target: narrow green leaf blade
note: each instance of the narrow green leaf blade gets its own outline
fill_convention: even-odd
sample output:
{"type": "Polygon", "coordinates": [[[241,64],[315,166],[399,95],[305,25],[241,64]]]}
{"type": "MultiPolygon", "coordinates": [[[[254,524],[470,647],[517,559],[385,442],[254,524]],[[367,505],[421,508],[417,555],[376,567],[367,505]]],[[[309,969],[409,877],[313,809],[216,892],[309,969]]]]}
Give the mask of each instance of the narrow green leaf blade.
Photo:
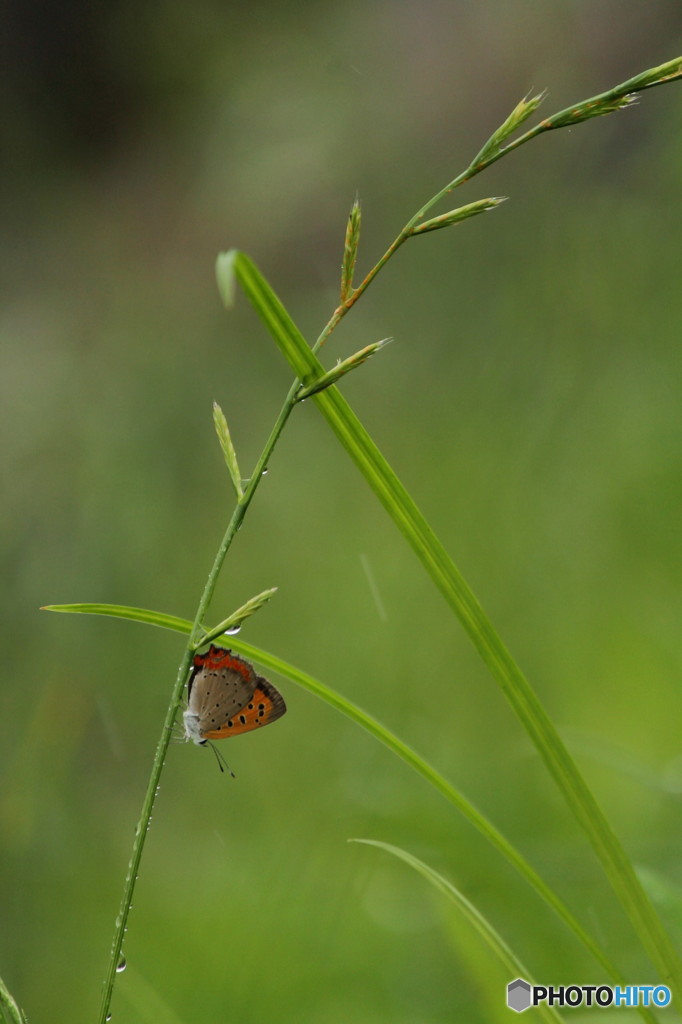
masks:
{"type": "Polygon", "coordinates": [[[0,977],[0,1009],[6,1021],[10,1024],[27,1024],[27,1020],[25,1015],[0,977]]]}
{"type": "MultiPolygon", "coordinates": [[[[428,865],[405,850],[382,841],[358,838],[349,840],[350,842],[375,847],[384,851],[403,861],[423,877],[440,892],[453,902],[457,909],[490,948],[508,972],[511,979],[521,977],[528,981],[531,985],[535,984],[533,977],[511,948],[484,915],[449,881],[445,877],[428,865]]],[[[562,1019],[554,1007],[541,1003],[537,1008],[537,1015],[547,1021],[561,1024],[562,1019]]]]}
{"type": "MultiPolygon", "coordinates": [[[[647,897],[624,850],[535,693],[494,628],[474,594],[411,497],[337,388],[332,385],[312,399],[428,572],[455,613],[535,745],[568,804],[587,835],[614,890],[664,981],[674,988],[682,1001],[682,964],[654,908],[647,897]]],[[[317,379],[325,371],[263,276],[249,259],[239,252],[234,262],[237,278],[296,374],[309,373],[317,379]]]]}
{"type": "Polygon", "coordinates": [[[566,801],[589,838],[612,886],[664,981],[682,994],[682,964],[657,914],[646,895],[624,850],[533,689],[499,636],[470,588],[416,505],[338,390],[332,387],[314,398],[341,444],[347,450],[457,616],[535,745],[566,801]]]}
{"type": "Polygon", "coordinates": [[[63,604],[42,606],[41,610],[66,613],[99,615],[126,619],[187,634],[191,633],[193,624],[189,620],[151,610],[113,604],[79,603],[77,604],[63,604]]]}
{"type": "MultiPolygon", "coordinates": [[[[370,714],[325,684],[283,659],[236,637],[231,637],[229,646],[251,661],[255,662],[291,681],[333,707],[378,740],[431,785],[471,823],[484,837],[519,873],[537,893],[554,911],[616,983],[625,984],[624,977],[600,946],[597,940],[582,926],[556,892],[550,888],[519,851],[474,804],[420,755],[370,714]]],[[[645,1008],[639,1008],[640,1015],[651,1024],[655,1024],[655,1017],[645,1008]]]]}

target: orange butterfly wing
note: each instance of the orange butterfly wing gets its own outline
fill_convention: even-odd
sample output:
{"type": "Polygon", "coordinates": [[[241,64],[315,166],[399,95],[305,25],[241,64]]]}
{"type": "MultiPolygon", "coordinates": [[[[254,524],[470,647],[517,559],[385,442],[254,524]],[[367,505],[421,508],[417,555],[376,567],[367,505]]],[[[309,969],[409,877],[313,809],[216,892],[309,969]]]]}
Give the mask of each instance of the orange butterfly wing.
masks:
{"type": "Polygon", "coordinates": [[[251,700],[218,729],[202,732],[202,738],[215,740],[225,738],[254,730],[275,721],[285,713],[286,707],[283,697],[275,687],[264,678],[258,676],[256,686],[251,700]]]}

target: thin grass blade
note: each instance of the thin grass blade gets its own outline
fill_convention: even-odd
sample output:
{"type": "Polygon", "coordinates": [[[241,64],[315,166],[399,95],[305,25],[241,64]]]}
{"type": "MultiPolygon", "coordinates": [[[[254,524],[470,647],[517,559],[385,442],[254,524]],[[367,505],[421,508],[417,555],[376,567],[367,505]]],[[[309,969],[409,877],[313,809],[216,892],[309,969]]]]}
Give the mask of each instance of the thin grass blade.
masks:
{"type": "Polygon", "coordinates": [[[185,619],[151,610],[114,604],[79,603],[77,604],[64,604],[43,606],[41,610],[65,613],[99,615],[125,619],[185,633],[191,633],[192,623],[185,619]]]}
{"type": "Polygon", "coordinates": [[[0,977],[0,1011],[8,1024],[27,1024],[27,1018],[0,977]]]}
{"type": "MultiPolygon", "coordinates": [[[[506,838],[468,799],[417,753],[369,714],[349,700],[313,677],[277,656],[235,637],[230,637],[230,646],[235,651],[292,681],[339,711],[381,742],[443,795],[498,851],[526,880],[529,884],[552,909],[617,983],[624,984],[623,977],[595,939],[587,932],[560,898],[544,881],[522,855],[506,838]]],[[[79,604],[80,605],[48,606],[46,610],[76,611],[83,614],[109,615],[155,625],[163,618],[165,627],[184,634],[190,634],[193,624],[187,620],[146,610],[117,605],[79,604]]],[[[650,1022],[656,1020],[646,1009],[640,1008],[641,1017],[650,1022]]],[[[210,636],[215,633],[215,628],[205,635],[210,636]]]]}
{"type": "MultiPolygon", "coordinates": [[[[450,900],[497,957],[507,971],[511,979],[520,977],[528,981],[531,985],[535,984],[533,977],[525,966],[490,922],[456,887],[443,876],[428,865],[403,849],[381,841],[359,838],[348,840],[350,842],[375,847],[389,853],[407,864],[450,900]]],[[[563,1020],[554,1008],[545,1004],[540,1004],[537,1008],[537,1017],[556,1024],[563,1020]]]]}
{"type": "MultiPolygon", "coordinates": [[[[383,744],[446,798],[519,873],[537,893],[554,911],[616,983],[625,985],[624,977],[591,934],[584,928],[557,894],[547,884],[524,857],[473,803],[422,757],[380,722],[353,702],[300,669],[277,656],[235,637],[231,639],[231,647],[243,656],[288,679],[335,708],[383,744]]],[[[654,1015],[644,1007],[639,1007],[640,1016],[651,1024],[656,1021],[654,1015]]]]}
{"type": "MultiPolygon", "coordinates": [[[[535,693],[494,628],[474,594],[415,503],[340,392],[333,385],[312,399],[434,581],[465,629],[540,754],[546,766],[591,843],[614,890],[641,941],[663,978],[682,1002],[682,963],[654,908],[647,897],[624,850],[535,693]]],[[[232,252],[230,269],[299,378],[322,376],[324,369],[268,283],[246,255],[232,252]]]]}

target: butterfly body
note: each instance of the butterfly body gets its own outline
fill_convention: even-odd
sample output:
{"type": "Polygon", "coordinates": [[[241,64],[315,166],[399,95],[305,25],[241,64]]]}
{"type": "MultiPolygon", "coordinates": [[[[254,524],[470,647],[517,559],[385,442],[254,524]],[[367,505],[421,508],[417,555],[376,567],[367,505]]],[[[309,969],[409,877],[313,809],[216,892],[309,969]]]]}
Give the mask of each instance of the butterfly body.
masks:
{"type": "Polygon", "coordinates": [[[249,662],[227,649],[211,645],[207,653],[195,655],[188,683],[188,706],[183,715],[185,738],[203,746],[208,740],[220,739],[257,729],[274,721],[287,711],[283,696],[269,681],[257,674],[249,662]]]}

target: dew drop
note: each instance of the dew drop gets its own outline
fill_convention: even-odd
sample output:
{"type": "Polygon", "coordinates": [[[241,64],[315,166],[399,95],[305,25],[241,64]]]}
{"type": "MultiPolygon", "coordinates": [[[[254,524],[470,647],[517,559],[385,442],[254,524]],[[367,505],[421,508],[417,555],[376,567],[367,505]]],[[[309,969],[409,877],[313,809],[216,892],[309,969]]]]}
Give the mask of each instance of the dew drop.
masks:
{"type": "Polygon", "coordinates": [[[112,1014],[110,1013],[108,1013],[105,1018],[105,1021],[109,1022],[112,1018],[112,1014]]]}
{"type": "Polygon", "coordinates": [[[225,635],[229,635],[230,636],[238,634],[241,630],[241,623],[239,623],[229,628],[224,631],[225,635]]]}
{"type": "Polygon", "coordinates": [[[263,469],[261,475],[264,476],[268,474],[268,469],[267,467],[263,469]]]}
{"type": "Polygon", "coordinates": [[[126,968],[127,964],[125,957],[121,955],[116,968],[116,972],[119,973],[123,972],[126,968]]]}

